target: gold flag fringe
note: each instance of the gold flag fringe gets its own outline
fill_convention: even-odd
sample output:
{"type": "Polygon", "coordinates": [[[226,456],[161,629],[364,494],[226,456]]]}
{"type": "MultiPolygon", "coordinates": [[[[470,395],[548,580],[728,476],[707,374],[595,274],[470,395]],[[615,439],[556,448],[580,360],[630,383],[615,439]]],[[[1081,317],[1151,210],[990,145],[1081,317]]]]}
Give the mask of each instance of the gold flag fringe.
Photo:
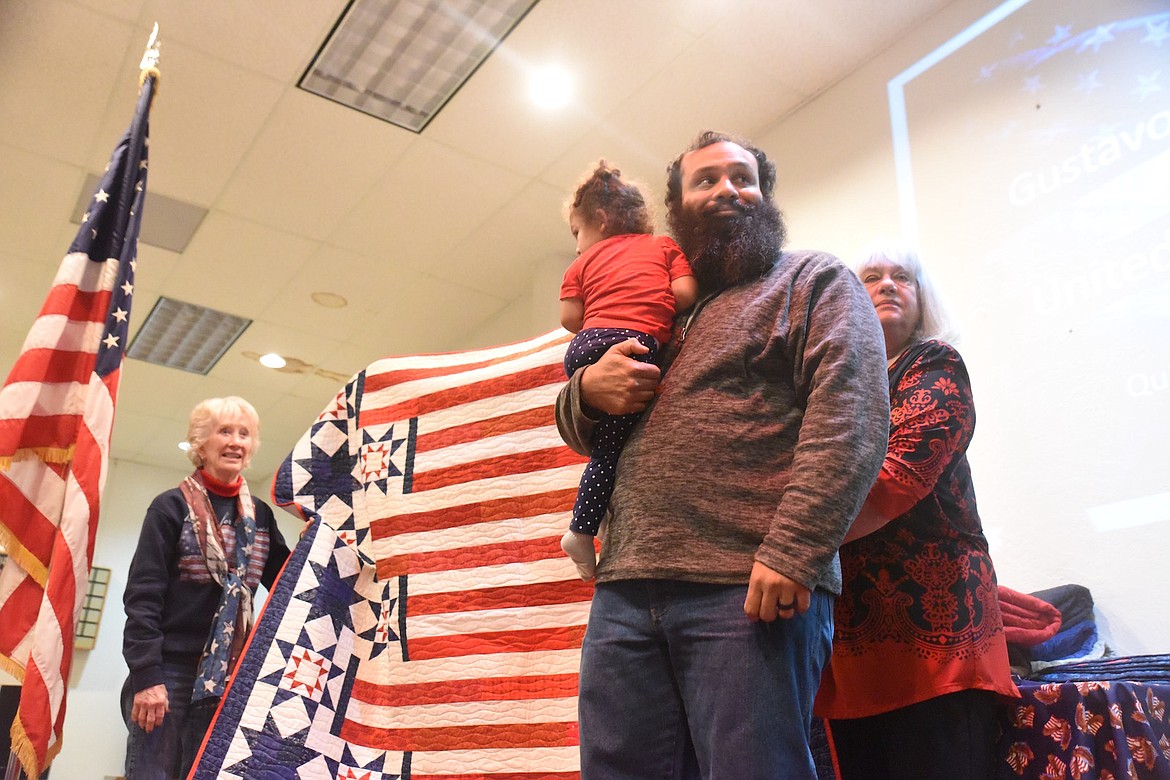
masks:
{"type": "Polygon", "coordinates": [[[47,582],[47,569],[36,556],[29,552],[0,520],[0,542],[4,547],[9,559],[7,565],[17,565],[43,589],[47,582]]]}
{"type": "Polygon", "coordinates": [[[51,763],[61,749],[61,741],[59,740],[54,744],[49,745],[46,754],[44,766],[38,766],[33,744],[24,729],[18,716],[13,722],[11,728],[11,751],[20,763],[27,778],[39,778],[41,774],[51,763]]]}
{"type": "Polygon", "coordinates": [[[10,455],[0,455],[0,471],[8,471],[14,462],[37,459],[50,464],[65,465],[72,462],[75,451],[75,444],[67,447],[43,447],[19,448],[10,455]]]}
{"type": "Polygon", "coordinates": [[[19,681],[23,682],[25,671],[25,666],[8,656],[0,654],[0,669],[19,681]]]}

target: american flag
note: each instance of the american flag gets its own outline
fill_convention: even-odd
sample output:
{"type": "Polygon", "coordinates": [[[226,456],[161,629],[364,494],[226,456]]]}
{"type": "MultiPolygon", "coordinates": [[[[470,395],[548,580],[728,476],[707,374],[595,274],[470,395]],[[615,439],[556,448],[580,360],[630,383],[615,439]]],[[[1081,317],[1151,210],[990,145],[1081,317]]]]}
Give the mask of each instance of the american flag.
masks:
{"type": "Polygon", "coordinates": [[[148,117],[156,77],[149,74],[141,87],[135,117],[114,153],[75,238],[61,264],[47,298],[0,393],[0,534],[9,558],[0,575],[0,665],[23,682],[19,708],[11,729],[13,751],[28,777],[37,777],[60,750],[76,620],[86,591],[107,467],[116,397],[128,328],[137,242],[146,186],[148,117]]]}
{"type": "Polygon", "coordinates": [[[564,379],[562,361],[569,335],[559,331],[520,344],[462,353],[387,359],[374,363],[347,385],[306,433],[276,476],[274,498],[315,522],[295,550],[264,610],[198,764],[195,778],[253,777],[261,764],[269,778],[390,780],[565,780],[579,777],[576,699],[580,647],[592,594],[558,546],[566,529],[584,461],[565,447],[556,431],[552,405],[564,379]]]}

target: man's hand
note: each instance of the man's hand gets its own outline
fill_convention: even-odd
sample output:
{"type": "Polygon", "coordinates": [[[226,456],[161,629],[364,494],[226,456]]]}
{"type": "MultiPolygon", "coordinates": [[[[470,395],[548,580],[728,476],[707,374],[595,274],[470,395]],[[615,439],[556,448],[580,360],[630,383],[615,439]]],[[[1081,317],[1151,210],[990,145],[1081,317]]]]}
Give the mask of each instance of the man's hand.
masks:
{"type": "Polygon", "coordinates": [[[169,710],[169,701],[165,685],[160,684],[142,690],[136,693],[133,700],[131,717],[132,721],[148,733],[161,724],[165,715],[169,710]]]}
{"type": "Polygon", "coordinates": [[[809,589],[788,577],[773,570],[758,561],[753,566],[744,607],[745,613],[752,622],[760,621],[771,622],[778,618],[789,619],[808,610],[811,597],[809,589]]]}
{"type": "Polygon", "coordinates": [[[611,415],[629,414],[643,411],[654,396],[662,371],[655,365],[636,360],[631,356],[645,354],[650,351],[634,338],[614,345],[607,350],[597,362],[584,368],[581,380],[581,391],[583,402],[593,409],[611,415]]]}

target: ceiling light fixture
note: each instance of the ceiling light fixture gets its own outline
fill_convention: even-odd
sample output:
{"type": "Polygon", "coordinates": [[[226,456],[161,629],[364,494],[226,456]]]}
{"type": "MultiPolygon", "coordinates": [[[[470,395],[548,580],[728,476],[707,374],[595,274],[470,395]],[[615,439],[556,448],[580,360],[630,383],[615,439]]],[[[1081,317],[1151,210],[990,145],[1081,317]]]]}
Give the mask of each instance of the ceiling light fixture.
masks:
{"type": "Polygon", "coordinates": [[[283,368],[286,364],[286,360],[280,355],[276,353],[268,353],[259,357],[259,363],[267,368],[278,369],[283,368]]]}
{"type": "Polygon", "coordinates": [[[126,353],[129,357],[163,366],[206,375],[250,324],[251,320],[200,306],[160,296],[135,337],[126,353]]]}
{"type": "Polygon", "coordinates": [[[300,80],[300,88],[418,133],[422,130],[535,4],[537,0],[446,0],[437,3],[420,0],[352,0],[300,80]]]}
{"type": "Polygon", "coordinates": [[[567,71],[557,66],[548,66],[533,71],[530,78],[529,93],[534,102],[542,108],[551,109],[559,108],[568,103],[571,95],[572,79],[567,71]]]}

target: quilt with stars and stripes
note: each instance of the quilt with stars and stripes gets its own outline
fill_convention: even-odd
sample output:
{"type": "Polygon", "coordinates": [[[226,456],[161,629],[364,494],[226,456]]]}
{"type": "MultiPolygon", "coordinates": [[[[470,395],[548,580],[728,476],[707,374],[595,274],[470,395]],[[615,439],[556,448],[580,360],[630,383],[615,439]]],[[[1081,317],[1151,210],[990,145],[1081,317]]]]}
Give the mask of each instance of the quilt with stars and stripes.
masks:
{"type": "Polygon", "coordinates": [[[558,546],[567,526],[584,460],[567,449],[557,433],[552,405],[564,380],[562,362],[569,335],[559,330],[523,343],[461,353],[389,358],[375,362],[348,383],[301,438],[274,478],[276,502],[312,521],[271,593],[192,777],[392,780],[565,780],[579,777],[576,716],[579,653],[592,594],[558,546]]]}

